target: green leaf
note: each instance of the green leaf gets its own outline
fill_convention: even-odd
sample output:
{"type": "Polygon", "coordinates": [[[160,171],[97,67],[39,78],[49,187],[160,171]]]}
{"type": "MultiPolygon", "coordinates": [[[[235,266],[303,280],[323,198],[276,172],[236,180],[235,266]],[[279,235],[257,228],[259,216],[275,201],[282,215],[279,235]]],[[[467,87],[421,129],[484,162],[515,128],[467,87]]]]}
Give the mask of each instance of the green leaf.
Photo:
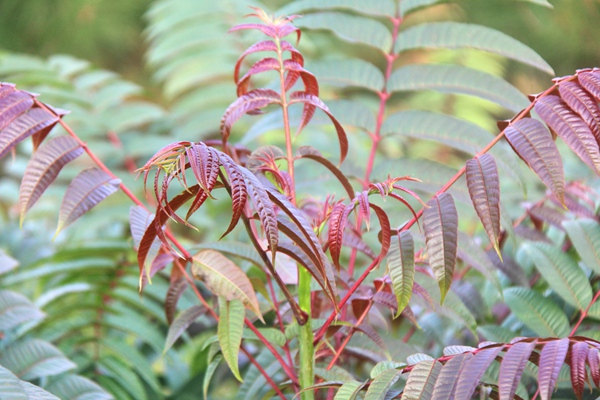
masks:
{"type": "MultiPolygon", "coordinates": [[[[400,3],[400,15],[403,17],[409,13],[413,12],[431,5],[449,1],[447,0],[402,0],[400,3]]],[[[554,7],[546,0],[520,0],[529,2],[550,8],[554,7]]]]}
{"type": "Polygon", "coordinates": [[[359,381],[348,381],[343,384],[336,393],[334,400],[354,400],[365,385],[365,383],[357,382],[359,381]]]}
{"type": "Polygon", "coordinates": [[[518,41],[503,33],[496,30],[478,25],[454,22],[435,22],[420,24],[405,30],[396,43],[394,50],[398,53],[409,50],[424,48],[444,48],[448,49],[467,48],[472,48],[497,54],[535,67],[553,76],[554,71],[535,51],[518,41]]]}
{"type": "Polygon", "coordinates": [[[322,12],[320,13],[310,14],[294,21],[296,26],[312,29],[326,29],[332,31],[335,35],[348,42],[365,44],[374,47],[388,53],[392,44],[392,36],[390,31],[383,23],[369,18],[351,15],[338,12],[322,12]]]}
{"type": "Polygon", "coordinates": [[[217,368],[223,358],[221,354],[215,356],[206,369],[203,382],[203,394],[205,399],[208,399],[208,391],[209,385],[213,375],[217,368]]]}
{"type": "Polygon", "coordinates": [[[58,380],[52,382],[46,389],[63,400],[110,400],[113,398],[98,385],[90,380],[80,376],[74,375],[67,375],[58,380]]]}
{"type": "Polygon", "coordinates": [[[442,193],[431,199],[427,204],[428,208],[423,212],[423,226],[426,238],[426,243],[429,261],[434,273],[440,289],[442,304],[451,285],[456,262],[458,234],[458,218],[457,211],[452,196],[447,193],[442,193]]]}
{"type": "Polygon", "coordinates": [[[521,92],[508,82],[494,75],[470,68],[457,65],[437,64],[416,64],[402,67],[394,71],[389,80],[387,87],[389,92],[404,91],[434,90],[444,93],[472,95],[493,102],[516,113],[529,105],[529,101],[521,92]]]}
{"type": "MultiPolygon", "coordinates": [[[[252,364],[244,376],[244,382],[240,387],[236,397],[236,399],[245,400],[253,400],[261,398],[261,394],[265,393],[270,388],[261,372],[252,364]]],[[[272,377],[276,375],[281,368],[280,364],[268,349],[264,349],[256,358],[257,363],[261,365],[267,374],[272,377]]]]}
{"type": "Polygon", "coordinates": [[[592,288],[583,270],[577,265],[575,261],[554,245],[541,243],[526,243],[523,248],[538,270],[553,290],[569,304],[581,311],[587,308],[592,298],[592,288]]]}
{"type": "Polygon", "coordinates": [[[238,361],[238,356],[242,339],[242,334],[244,323],[244,305],[240,300],[234,299],[229,301],[222,297],[219,297],[219,303],[220,317],[218,325],[218,338],[222,353],[234,376],[241,382],[243,382],[242,378],[239,372],[238,361]]]}
{"type": "Polygon", "coordinates": [[[164,349],[163,354],[167,352],[177,340],[194,321],[207,311],[206,310],[205,307],[200,305],[195,305],[180,313],[173,322],[169,328],[164,349]]]}
{"type": "Polygon", "coordinates": [[[117,382],[121,389],[124,389],[136,399],[145,400],[147,399],[147,394],[141,381],[136,373],[120,359],[109,356],[110,357],[105,357],[100,360],[99,364],[106,369],[108,375],[114,379],[117,382]]]}
{"type": "Polygon", "coordinates": [[[9,331],[23,323],[43,318],[45,314],[32,304],[28,298],[18,293],[6,290],[2,290],[0,293],[0,331],[4,332],[9,331]]]}
{"type": "MultiPolygon", "coordinates": [[[[270,343],[281,347],[285,345],[286,341],[285,334],[278,329],[274,328],[258,328],[258,330],[270,343]]],[[[251,330],[247,328],[244,328],[243,333],[243,339],[250,340],[259,340],[256,334],[251,330]]]]}
{"type": "Polygon", "coordinates": [[[528,288],[516,287],[505,289],[504,294],[505,302],[520,321],[541,337],[564,337],[568,335],[570,329],[569,322],[563,311],[551,300],[528,288]]]}
{"type": "Polygon", "coordinates": [[[374,366],[370,373],[371,378],[373,379],[377,376],[381,374],[383,372],[389,369],[396,369],[402,368],[406,366],[406,363],[399,362],[387,360],[378,363],[374,366]]]}
{"type": "Polygon", "coordinates": [[[402,397],[405,400],[430,400],[433,393],[435,383],[439,374],[442,369],[442,364],[434,360],[419,362],[410,373],[402,397]]]}
{"type": "Polygon", "coordinates": [[[311,64],[311,72],[319,79],[319,83],[323,83],[340,87],[362,87],[377,92],[382,91],[384,86],[384,78],[382,73],[376,66],[369,62],[359,59],[345,59],[341,60],[328,60],[317,63],[311,64]]]}
{"type": "Polygon", "coordinates": [[[493,284],[500,294],[502,293],[502,288],[496,270],[492,261],[483,249],[479,245],[475,244],[473,238],[462,232],[460,232],[458,237],[459,241],[458,257],[485,276],[485,278],[493,284]]]}
{"type": "Polygon", "coordinates": [[[12,257],[8,255],[1,249],[0,250],[0,275],[4,274],[12,270],[18,266],[19,262],[12,257]]]}
{"type": "Polygon", "coordinates": [[[386,398],[386,395],[396,381],[400,378],[401,373],[402,372],[394,369],[388,369],[373,379],[369,387],[365,396],[364,400],[382,400],[386,398]]]}
{"type": "Polygon", "coordinates": [[[294,2],[277,11],[276,15],[290,15],[305,12],[311,10],[320,10],[331,9],[350,10],[355,11],[361,14],[365,14],[379,16],[395,16],[396,6],[392,0],[381,0],[368,2],[361,0],[329,0],[325,2],[321,0],[305,0],[300,2],[294,2]]]}
{"type": "Polygon", "coordinates": [[[600,274],[600,226],[597,221],[590,219],[577,219],[579,220],[565,221],[562,224],[568,234],[571,241],[585,265],[598,274],[600,274]]]}
{"type": "Polygon", "coordinates": [[[50,343],[39,339],[31,339],[12,344],[3,350],[0,356],[0,363],[10,370],[20,378],[28,380],[47,376],[56,375],[76,367],[76,365],[64,356],[62,352],[50,343]]]}
{"type": "Polygon", "coordinates": [[[399,316],[408,304],[412,295],[412,291],[414,282],[414,242],[410,231],[404,231],[397,235],[398,241],[392,241],[391,249],[388,255],[388,265],[390,277],[392,281],[392,285],[398,302],[398,306],[395,318],[399,316]]]}
{"type": "Polygon", "coordinates": [[[344,125],[349,125],[364,129],[365,131],[373,132],[376,125],[376,121],[374,113],[364,104],[360,102],[351,100],[335,100],[327,102],[327,104],[332,114],[338,116],[338,120],[344,125]]]}
{"type": "Polygon", "coordinates": [[[230,301],[234,299],[241,300],[244,306],[250,308],[262,321],[262,316],[256,295],[251,283],[244,271],[219,252],[212,250],[204,250],[193,256],[192,274],[198,279],[204,282],[207,287],[217,296],[221,296],[230,301]]]}

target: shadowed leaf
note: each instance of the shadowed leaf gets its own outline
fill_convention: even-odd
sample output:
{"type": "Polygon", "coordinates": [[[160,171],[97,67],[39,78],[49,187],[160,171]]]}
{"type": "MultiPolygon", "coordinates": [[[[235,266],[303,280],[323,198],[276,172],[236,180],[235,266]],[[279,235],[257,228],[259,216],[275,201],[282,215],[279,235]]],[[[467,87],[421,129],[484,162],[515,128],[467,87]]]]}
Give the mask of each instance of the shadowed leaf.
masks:
{"type": "Polygon", "coordinates": [[[513,148],[517,153],[538,176],[542,181],[555,195],[564,205],[564,176],[562,160],[557,147],[553,140],[551,135],[542,123],[537,120],[530,118],[525,118],[516,122],[505,129],[505,136],[513,148]]]}
{"type": "Polygon", "coordinates": [[[234,161],[228,155],[218,152],[221,162],[229,179],[229,184],[231,188],[232,210],[232,219],[227,229],[221,238],[225,237],[237,224],[243,212],[247,199],[247,190],[243,174],[234,161]]]}
{"type": "Polygon", "coordinates": [[[106,392],[98,385],[90,380],[80,376],[74,375],[68,375],[56,380],[55,380],[47,386],[47,390],[54,394],[63,400],[83,400],[87,399],[92,400],[111,400],[114,398],[106,392]]]}
{"type": "Polygon", "coordinates": [[[238,362],[238,355],[240,351],[244,321],[244,304],[239,300],[235,299],[228,301],[221,296],[219,298],[219,305],[220,317],[218,325],[218,338],[222,353],[234,376],[241,382],[243,382],[239,371],[238,362]]]}
{"type": "Polygon", "coordinates": [[[440,288],[442,304],[451,284],[456,261],[458,234],[458,217],[455,205],[451,195],[447,193],[442,193],[429,201],[423,215],[423,223],[429,260],[440,288]]]}
{"type": "Polygon", "coordinates": [[[571,347],[571,356],[570,371],[572,386],[578,399],[581,399],[585,386],[585,382],[587,377],[586,362],[588,357],[589,345],[585,342],[576,342],[571,347]]]}
{"type": "Polygon", "coordinates": [[[398,240],[394,242],[388,255],[388,264],[389,272],[397,302],[397,311],[395,317],[396,319],[408,304],[412,295],[414,280],[414,242],[410,231],[402,231],[397,236],[398,240]]]}
{"type": "Polygon", "coordinates": [[[596,220],[590,219],[580,219],[576,220],[569,220],[563,221],[563,225],[572,243],[586,266],[593,270],[598,274],[600,273],[600,226],[596,220]]]}
{"type": "Polygon", "coordinates": [[[506,303],[519,320],[521,321],[541,337],[563,337],[567,335],[569,331],[569,322],[563,311],[551,300],[532,290],[527,288],[517,287],[513,287],[504,290],[504,298],[506,303]]]}
{"type": "MultiPolygon", "coordinates": [[[[185,290],[189,286],[185,278],[181,277],[170,282],[167,292],[165,300],[165,313],[168,323],[171,324],[173,323],[175,313],[178,301],[181,296],[185,290]]],[[[173,268],[176,269],[175,265],[173,268]]]]}
{"type": "Polygon", "coordinates": [[[498,347],[481,350],[470,359],[461,371],[456,387],[455,398],[458,399],[470,399],[475,389],[479,383],[485,372],[498,354],[502,351],[503,346],[498,346],[498,347]]]}
{"type": "Polygon", "coordinates": [[[540,395],[542,400],[550,400],[556,383],[557,378],[565,359],[569,346],[569,339],[565,338],[559,340],[551,341],[544,346],[540,354],[539,362],[538,379],[540,395]]]}
{"type": "Polygon", "coordinates": [[[107,197],[114,193],[118,190],[120,183],[119,179],[114,178],[98,168],[90,168],[83,171],[69,184],[60,208],[59,220],[55,236],[63,229],[75,221],[80,217],[107,197]]]}
{"type": "Polygon", "coordinates": [[[250,280],[242,270],[230,260],[217,251],[211,250],[204,250],[192,256],[194,263],[192,267],[192,272],[195,278],[200,280],[216,295],[223,297],[229,301],[236,299],[241,300],[245,307],[250,308],[262,321],[262,315],[260,311],[258,301],[250,280]]]}
{"type": "Polygon", "coordinates": [[[45,341],[38,339],[31,339],[15,343],[3,350],[0,360],[0,364],[12,371],[18,377],[25,380],[34,379],[51,375],[56,375],[76,367],[74,363],[65,357],[61,351],[51,344],[45,341]]]}
{"type": "Polygon", "coordinates": [[[530,355],[535,348],[536,342],[519,342],[514,344],[506,353],[503,358],[500,366],[500,370],[498,382],[499,390],[499,396],[500,400],[512,400],[530,355]]]}
{"type": "Polygon", "coordinates": [[[309,146],[301,146],[298,150],[298,154],[303,158],[311,159],[321,164],[327,168],[337,178],[344,188],[349,198],[354,198],[354,191],[352,186],[345,175],[332,163],[326,158],[317,150],[309,146]]]}
{"type": "Polygon", "coordinates": [[[196,305],[180,313],[170,326],[167,334],[165,346],[163,352],[164,355],[173,345],[177,340],[196,319],[206,312],[206,308],[200,305],[196,305]]]}
{"type": "Polygon", "coordinates": [[[472,359],[473,355],[472,353],[463,353],[465,354],[460,354],[453,357],[445,364],[439,373],[432,395],[432,400],[439,400],[454,399],[454,393],[456,389],[456,385],[463,369],[468,362],[472,359]]]}

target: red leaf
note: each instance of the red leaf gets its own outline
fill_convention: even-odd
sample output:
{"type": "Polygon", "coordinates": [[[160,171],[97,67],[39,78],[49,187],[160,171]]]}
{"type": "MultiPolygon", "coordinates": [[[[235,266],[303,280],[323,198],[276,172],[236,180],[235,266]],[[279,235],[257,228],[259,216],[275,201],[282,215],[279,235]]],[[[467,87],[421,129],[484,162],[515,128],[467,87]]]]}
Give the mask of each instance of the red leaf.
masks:
{"type": "Polygon", "coordinates": [[[348,216],[353,209],[353,205],[347,206],[342,203],[338,203],[333,208],[330,214],[329,221],[328,241],[330,253],[333,261],[339,271],[341,267],[339,263],[343,241],[343,235],[346,225],[348,216]]]}
{"type": "Polygon", "coordinates": [[[46,128],[53,126],[57,122],[59,118],[40,108],[33,108],[17,117],[8,124],[4,129],[0,131],[0,159],[13,148],[17,144],[28,137],[46,128]]]}
{"type": "Polygon", "coordinates": [[[539,177],[542,181],[559,200],[564,204],[564,176],[562,160],[557,147],[550,134],[543,124],[537,120],[530,118],[525,118],[514,123],[505,130],[505,135],[508,141],[515,151],[539,177]]]}
{"type": "Polygon", "coordinates": [[[246,56],[253,53],[267,51],[277,51],[277,46],[274,41],[268,40],[264,40],[266,41],[261,41],[254,44],[241,54],[236,63],[234,71],[234,82],[238,83],[239,79],[239,71],[242,63],[246,56]]]}
{"type": "Polygon", "coordinates": [[[559,92],[562,98],[572,110],[574,110],[585,122],[591,130],[598,144],[600,141],[600,109],[594,97],[578,84],[574,82],[569,81],[559,84],[559,92]]]}
{"type": "Polygon", "coordinates": [[[242,96],[248,92],[248,88],[251,77],[256,74],[269,71],[279,71],[280,67],[279,61],[274,58],[268,57],[260,60],[253,64],[246,74],[238,81],[236,81],[237,87],[237,97],[242,96]]]}
{"type": "MultiPolygon", "coordinates": [[[[167,319],[169,325],[173,322],[175,314],[178,301],[181,296],[184,292],[188,285],[188,284],[185,278],[182,277],[171,281],[166,295],[165,302],[165,315],[167,319]]],[[[177,268],[173,266],[174,270],[177,268]]]]}
{"type": "Polygon", "coordinates": [[[550,95],[538,99],[535,105],[535,110],[538,114],[588,166],[594,170],[597,174],[600,174],[600,152],[598,144],[593,134],[587,124],[558,97],[550,95]]]}
{"type": "Polygon", "coordinates": [[[250,24],[241,24],[233,27],[227,32],[232,32],[240,30],[246,30],[251,29],[258,30],[268,36],[275,38],[277,37],[277,29],[274,27],[256,23],[252,23],[250,24]]]}
{"type": "Polygon", "coordinates": [[[466,165],[466,177],[469,193],[475,209],[480,219],[493,246],[499,254],[500,222],[500,211],[499,207],[500,193],[499,179],[497,167],[493,157],[487,153],[469,160],[466,165]]]}
{"type": "Polygon", "coordinates": [[[513,399],[517,387],[521,379],[524,369],[531,354],[535,347],[536,343],[535,341],[529,343],[525,342],[520,342],[516,343],[508,350],[504,356],[501,364],[498,382],[499,390],[499,400],[509,400],[513,399]]]}
{"type": "Polygon", "coordinates": [[[598,100],[600,101],[600,75],[597,69],[593,71],[585,72],[578,75],[578,79],[580,84],[598,100]]]}
{"type": "Polygon", "coordinates": [[[557,377],[564,362],[569,346],[569,338],[565,338],[558,340],[556,340],[546,343],[540,354],[539,363],[538,379],[540,395],[542,400],[550,400],[555,386],[557,377]]]}
{"type": "Polygon", "coordinates": [[[503,346],[490,348],[481,350],[471,358],[461,371],[456,387],[455,399],[470,399],[475,389],[479,383],[486,370],[503,348],[503,346]]]}
{"type": "Polygon", "coordinates": [[[34,103],[34,100],[32,96],[26,92],[14,90],[14,87],[2,85],[0,95],[0,132],[11,122],[17,117],[32,107],[34,103]]]}
{"type": "Polygon", "coordinates": [[[221,120],[221,132],[223,141],[226,142],[230,134],[231,128],[235,122],[241,118],[244,114],[264,107],[275,103],[280,104],[280,95],[276,91],[268,89],[255,89],[238,98],[228,107],[221,120]]]}
{"type": "Polygon", "coordinates": [[[277,251],[278,237],[277,220],[273,204],[269,199],[269,197],[265,189],[253,173],[243,167],[239,167],[243,174],[247,186],[247,190],[257,212],[267,239],[269,245],[269,249],[272,253],[273,262],[277,251]]]}
{"type": "Polygon", "coordinates": [[[379,220],[381,229],[381,250],[378,258],[382,259],[386,256],[389,250],[391,243],[391,228],[389,220],[384,210],[377,206],[372,203],[368,205],[374,210],[379,220]]]}
{"type": "Polygon", "coordinates": [[[370,205],[368,197],[368,191],[364,191],[356,194],[356,198],[359,205],[360,215],[364,218],[367,230],[370,230],[370,211],[369,207],[370,205]]]}
{"type": "Polygon", "coordinates": [[[223,167],[228,176],[231,189],[232,209],[232,219],[227,229],[221,238],[225,237],[228,233],[232,231],[237,224],[244,210],[245,205],[247,201],[247,190],[243,174],[235,162],[228,155],[218,152],[223,167]]]}
{"type": "Polygon", "coordinates": [[[338,140],[340,144],[340,150],[341,154],[340,159],[341,164],[344,160],[348,151],[348,142],[346,134],[341,124],[337,120],[330,112],[327,106],[317,97],[313,95],[309,94],[305,92],[295,92],[291,94],[289,104],[301,102],[303,103],[312,105],[324,111],[328,116],[331,120],[335,127],[338,136],[338,140]]]}
{"type": "Polygon", "coordinates": [[[570,371],[572,386],[578,399],[581,399],[585,385],[585,381],[587,376],[586,363],[589,351],[589,345],[585,342],[577,342],[572,345],[571,350],[570,371]]]}
{"type": "Polygon", "coordinates": [[[448,360],[442,369],[435,384],[431,400],[438,400],[455,399],[454,394],[456,390],[456,385],[463,369],[473,357],[473,353],[463,353],[455,356],[448,360]]]}
{"type": "Polygon", "coordinates": [[[70,136],[60,136],[51,140],[32,156],[25,170],[21,184],[19,197],[20,209],[20,218],[22,223],[26,213],[37,201],[47,188],[55,179],[64,165],[81,155],[83,151],[78,142],[70,136]]]}
{"type": "Polygon", "coordinates": [[[599,352],[597,348],[590,348],[588,352],[587,362],[590,368],[590,373],[593,381],[596,386],[600,388],[600,381],[599,352]]]}
{"type": "Polygon", "coordinates": [[[84,170],[75,177],[68,187],[63,199],[60,209],[59,220],[55,236],[63,229],[75,221],[107,197],[119,190],[120,180],[113,177],[96,167],[84,170]]]}
{"type": "Polygon", "coordinates": [[[343,237],[343,245],[353,248],[363,253],[368,257],[372,259],[376,259],[376,255],[371,249],[353,230],[349,230],[343,237]]]}
{"type": "Polygon", "coordinates": [[[429,201],[423,215],[423,222],[429,261],[439,285],[441,294],[441,302],[442,304],[447,292],[451,285],[457,256],[458,226],[458,217],[455,205],[452,196],[447,193],[442,193],[429,201]]]}

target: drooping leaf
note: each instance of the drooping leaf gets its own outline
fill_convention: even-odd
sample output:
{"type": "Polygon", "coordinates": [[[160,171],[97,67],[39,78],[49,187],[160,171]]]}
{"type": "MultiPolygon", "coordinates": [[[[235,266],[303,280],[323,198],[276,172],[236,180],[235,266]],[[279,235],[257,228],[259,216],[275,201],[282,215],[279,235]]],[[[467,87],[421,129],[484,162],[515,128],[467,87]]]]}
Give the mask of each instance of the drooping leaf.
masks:
{"type": "Polygon", "coordinates": [[[524,118],[512,124],[505,129],[505,136],[513,148],[517,153],[538,176],[542,181],[555,195],[564,204],[564,174],[562,161],[557,147],[553,140],[551,135],[540,121],[530,118],[524,118]]]}
{"type": "Polygon", "coordinates": [[[331,60],[323,61],[319,63],[311,64],[311,71],[318,77],[320,82],[334,86],[345,87],[362,87],[379,93],[383,88],[384,80],[382,72],[372,64],[360,59],[346,59],[342,61],[338,60],[331,60]]]}
{"type": "Polygon", "coordinates": [[[290,104],[302,102],[303,103],[312,105],[320,109],[327,114],[334,126],[338,137],[338,141],[340,145],[340,164],[344,161],[348,151],[348,140],[344,129],[335,117],[331,113],[327,106],[317,97],[311,94],[304,92],[295,92],[290,95],[289,105],[290,104]]]}
{"type": "Polygon", "coordinates": [[[568,106],[559,96],[548,95],[537,100],[534,108],[536,112],[577,155],[593,170],[600,175],[600,152],[598,144],[592,132],[586,123],[573,111],[568,106]]]}
{"type": "Polygon", "coordinates": [[[234,101],[226,110],[221,120],[221,133],[224,141],[227,141],[231,131],[232,126],[245,114],[265,107],[270,104],[280,103],[280,97],[278,93],[269,89],[255,89],[245,94],[234,101]]]}
{"type": "Polygon", "coordinates": [[[388,255],[388,264],[389,272],[397,302],[397,311],[395,317],[396,319],[408,304],[412,295],[414,280],[414,242],[410,231],[402,231],[397,236],[397,241],[394,242],[388,255]]]}
{"type": "Polygon", "coordinates": [[[302,18],[295,21],[298,26],[313,29],[326,29],[332,31],[335,35],[348,42],[364,44],[381,50],[385,52],[389,52],[392,42],[391,31],[382,23],[367,17],[357,16],[339,12],[320,12],[306,15],[302,18]]]}
{"type": "Polygon", "coordinates": [[[20,216],[22,222],[26,212],[32,207],[49,185],[53,182],[64,165],[76,158],[83,153],[83,150],[75,139],[69,136],[59,136],[47,142],[44,146],[34,153],[28,164],[24,173],[20,188],[19,201],[21,210],[20,216]]]}
{"type": "Polygon", "coordinates": [[[586,362],[588,357],[589,346],[587,342],[576,342],[571,347],[571,356],[570,371],[572,386],[578,399],[581,399],[585,386],[585,382],[587,378],[586,362]]]}
{"type": "Polygon", "coordinates": [[[231,188],[232,210],[232,219],[227,229],[221,238],[225,237],[237,224],[243,212],[247,199],[247,189],[244,180],[244,175],[237,166],[235,162],[227,155],[219,152],[220,161],[229,178],[229,184],[231,188]]]}
{"type": "Polygon", "coordinates": [[[519,320],[521,321],[541,337],[565,337],[569,332],[569,322],[563,311],[551,300],[532,290],[527,288],[517,287],[512,287],[504,290],[504,298],[506,303],[519,320]]]}
{"type": "Polygon", "coordinates": [[[600,109],[594,97],[576,82],[569,81],[563,82],[559,85],[559,92],[561,97],[569,107],[579,115],[583,119],[594,135],[598,143],[600,143],[600,109]]]}
{"type": "Polygon", "coordinates": [[[493,157],[487,153],[469,160],[466,165],[466,178],[470,196],[476,211],[493,246],[499,254],[500,222],[500,211],[499,207],[500,193],[499,179],[497,167],[493,157]]]}
{"type": "Polygon", "coordinates": [[[69,185],[62,202],[60,209],[59,220],[55,236],[63,229],[75,221],[80,217],[107,197],[119,190],[120,180],[112,177],[101,169],[93,167],[82,171],[69,185]]]}
{"type": "Polygon", "coordinates": [[[364,400],[377,400],[384,399],[386,394],[397,381],[400,377],[401,371],[394,369],[389,369],[376,376],[369,386],[366,394],[364,400]]]}
{"type": "Polygon", "coordinates": [[[576,220],[567,220],[563,222],[563,226],[567,232],[571,241],[584,263],[598,274],[600,274],[600,226],[597,221],[590,219],[580,219],[576,220]]]}
{"type": "Polygon", "coordinates": [[[184,311],[179,315],[177,317],[170,326],[167,334],[165,346],[162,354],[166,353],[193,322],[206,312],[205,307],[201,305],[197,305],[191,307],[184,311]]]}
{"type": "Polygon", "coordinates": [[[38,339],[29,339],[11,345],[3,350],[0,356],[0,364],[7,368],[20,378],[27,380],[53,375],[57,375],[76,367],[74,363],[65,357],[61,351],[48,342],[38,339]]]}
{"type": "Polygon", "coordinates": [[[251,283],[244,271],[219,252],[212,250],[203,250],[193,256],[194,263],[192,267],[192,272],[195,277],[203,282],[213,293],[230,301],[236,299],[241,300],[244,306],[250,309],[262,320],[262,315],[260,311],[257,298],[251,283]]]}
{"type": "Polygon", "coordinates": [[[442,304],[451,284],[456,261],[458,234],[458,217],[452,196],[447,193],[442,193],[432,199],[427,203],[428,208],[423,212],[423,223],[429,260],[440,288],[442,304]]]}
{"type": "Polygon", "coordinates": [[[588,71],[578,74],[578,80],[581,85],[590,93],[597,99],[600,98],[600,77],[597,70],[588,71]]]}
{"type": "Polygon", "coordinates": [[[503,348],[503,346],[499,346],[481,350],[468,361],[461,371],[456,387],[455,398],[458,399],[470,399],[475,389],[479,383],[485,372],[503,348]]]}
{"type": "Polygon", "coordinates": [[[554,246],[549,244],[539,243],[526,243],[523,248],[538,270],[554,291],[568,303],[582,312],[588,306],[593,296],[591,286],[584,272],[576,263],[573,259],[554,246]]]}
{"type": "Polygon", "coordinates": [[[441,48],[452,49],[468,47],[493,53],[533,66],[553,76],[554,71],[536,52],[520,42],[496,30],[478,25],[454,22],[435,22],[421,24],[405,30],[396,43],[395,48],[396,53],[408,50],[423,48],[441,48]]]}
{"type": "Polygon", "coordinates": [[[454,393],[456,389],[456,385],[463,369],[473,357],[473,353],[464,353],[453,357],[448,361],[444,365],[439,374],[432,393],[432,400],[438,400],[453,399],[454,393]]]}
{"type": "Polygon", "coordinates": [[[352,210],[352,208],[342,203],[338,203],[333,208],[329,217],[329,225],[328,238],[329,248],[332,259],[338,270],[341,268],[339,261],[343,242],[342,240],[344,231],[346,227],[348,216],[352,210]]]}
{"type": "Polygon", "coordinates": [[[396,69],[390,77],[387,88],[388,92],[403,91],[435,90],[443,93],[462,94],[476,96],[493,102],[513,112],[517,112],[526,107],[529,103],[527,99],[518,89],[499,77],[477,70],[457,65],[439,64],[420,64],[416,65],[409,65],[396,69]]]}
{"type": "Polygon", "coordinates": [[[519,342],[514,344],[506,353],[503,358],[500,366],[500,370],[498,382],[499,390],[499,396],[500,400],[512,400],[530,355],[535,348],[536,342],[533,342],[519,342]]]}
{"type": "Polygon", "coordinates": [[[12,291],[2,290],[0,293],[0,331],[4,332],[9,331],[22,324],[31,321],[43,318],[45,314],[35,306],[28,298],[21,294],[12,291]]]}
{"type": "Polygon", "coordinates": [[[7,85],[2,84],[0,91],[0,132],[5,128],[16,118],[25,112],[33,106],[34,102],[32,95],[26,92],[17,90],[7,85]]]}
{"type": "Polygon", "coordinates": [[[218,325],[218,336],[219,342],[223,356],[230,368],[234,376],[241,382],[244,382],[239,372],[238,361],[238,356],[242,338],[242,334],[244,323],[244,304],[238,299],[227,300],[221,296],[219,298],[219,305],[220,317],[218,325]]]}
{"type": "MultiPolygon", "coordinates": [[[[188,285],[188,284],[185,278],[181,277],[173,279],[173,272],[172,277],[167,292],[165,300],[165,314],[167,321],[169,325],[173,323],[175,313],[178,301],[181,296],[184,292],[188,285]]],[[[173,269],[175,270],[179,270],[174,264],[173,269]]]]}
{"type": "Polygon", "coordinates": [[[380,233],[381,249],[379,255],[379,257],[383,259],[387,254],[389,250],[391,243],[391,226],[387,215],[383,209],[371,203],[370,202],[369,206],[375,213],[378,218],[380,225],[381,229],[380,233]]]}
{"type": "Polygon", "coordinates": [[[67,375],[58,380],[54,381],[47,386],[47,390],[63,400],[80,400],[84,399],[95,400],[110,400],[114,397],[111,396],[98,385],[90,380],[81,376],[73,375],[67,375]]]}
{"type": "Polygon", "coordinates": [[[569,346],[569,339],[566,338],[558,340],[552,341],[546,344],[541,351],[539,361],[538,382],[541,400],[550,400],[552,396],[558,375],[564,362],[569,346]]]}
{"type": "Polygon", "coordinates": [[[0,130],[0,158],[7,154],[11,149],[26,138],[54,125],[58,122],[59,118],[45,110],[40,108],[33,108],[17,117],[2,130],[0,130]]]}
{"type": "Polygon", "coordinates": [[[433,394],[434,386],[442,368],[442,364],[433,359],[428,361],[423,361],[417,364],[410,373],[403,393],[402,399],[409,400],[430,400],[433,394]]]}

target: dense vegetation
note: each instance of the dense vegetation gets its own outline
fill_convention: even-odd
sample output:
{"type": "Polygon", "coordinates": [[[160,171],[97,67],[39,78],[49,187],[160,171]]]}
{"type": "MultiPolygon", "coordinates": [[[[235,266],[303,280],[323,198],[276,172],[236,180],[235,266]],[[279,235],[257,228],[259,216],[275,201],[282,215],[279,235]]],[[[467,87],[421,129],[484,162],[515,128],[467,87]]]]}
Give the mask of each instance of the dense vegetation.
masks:
{"type": "MultiPolygon", "coordinates": [[[[162,93],[151,98],[139,85],[71,56],[57,55],[46,59],[8,52],[0,55],[0,86],[0,202],[3,212],[0,258],[0,397],[28,399],[283,398],[331,398],[340,399],[597,398],[600,383],[599,330],[600,232],[596,175],[600,174],[600,69],[587,69],[550,81],[553,70],[534,50],[502,32],[476,23],[477,9],[472,3],[417,0],[364,2],[347,0],[267,2],[242,21],[247,2],[209,2],[158,0],[148,10],[146,61],[162,93]],[[527,97],[512,83],[541,77],[546,75],[543,92],[527,97]],[[51,220],[58,212],[58,228],[51,220]]],[[[547,12],[545,0],[502,2],[518,14],[547,12]]]]}

